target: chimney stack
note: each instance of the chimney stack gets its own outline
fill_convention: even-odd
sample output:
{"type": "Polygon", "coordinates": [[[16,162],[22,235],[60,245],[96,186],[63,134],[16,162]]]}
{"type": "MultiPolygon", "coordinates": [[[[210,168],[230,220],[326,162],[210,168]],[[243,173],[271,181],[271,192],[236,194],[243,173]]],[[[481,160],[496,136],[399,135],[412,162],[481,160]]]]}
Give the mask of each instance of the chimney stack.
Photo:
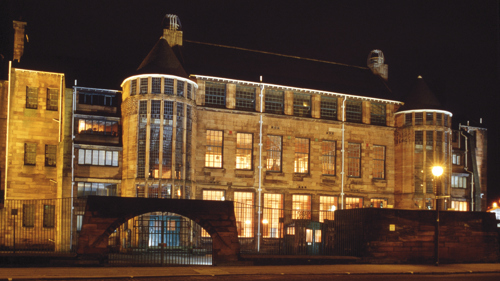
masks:
{"type": "Polygon", "coordinates": [[[163,22],[163,38],[166,39],[170,47],[173,47],[177,45],[182,46],[183,36],[183,32],[182,32],[180,20],[177,15],[169,14],[168,14],[164,17],[163,22]]]}
{"type": "Polygon", "coordinates": [[[13,27],[15,31],[14,36],[14,44],[13,61],[17,60],[19,63],[24,51],[24,45],[25,31],[25,27],[28,23],[21,21],[15,21],[14,19],[13,23],[13,27]]]}
{"type": "Polygon", "coordinates": [[[368,66],[374,74],[379,76],[383,78],[383,79],[387,81],[388,79],[388,65],[384,63],[384,56],[382,51],[377,49],[371,51],[368,57],[367,64],[368,66]]]}

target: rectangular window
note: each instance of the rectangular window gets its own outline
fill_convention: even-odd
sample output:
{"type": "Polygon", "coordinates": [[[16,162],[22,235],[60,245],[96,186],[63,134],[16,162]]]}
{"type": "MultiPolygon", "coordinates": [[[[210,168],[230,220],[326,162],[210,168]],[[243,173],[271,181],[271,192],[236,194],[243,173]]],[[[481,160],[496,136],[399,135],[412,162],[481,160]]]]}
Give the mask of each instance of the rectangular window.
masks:
{"type": "MultiPolygon", "coordinates": [[[[222,190],[203,190],[202,193],[202,200],[222,201],[226,200],[225,199],[225,192],[222,190]]],[[[205,229],[202,229],[201,237],[209,237],[211,236],[207,233],[205,229]]]]}
{"type": "Polygon", "coordinates": [[[280,172],[281,170],[282,145],[282,137],[280,136],[276,136],[268,135],[266,139],[267,161],[266,167],[267,171],[271,171],[280,172]]]}
{"type": "Polygon", "coordinates": [[[284,92],[282,91],[273,90],[265,88],[265,112],[267,113],[282,114],[284,113],[284,92]]]}
{"type": "Polygon", "coordinates": [[[164,81],[164,94],[167,95],[173,95],[173,90],[174,80],[169,78],[165,78],[164,81]]]}
{"type": "Polygon", "coordinates": [[[373,148],[373,154],[374,152],[373,159],[374,164],[373,173],[373,178],[382,179],[386,178],[385,177],[385,163],[386,159],[385,146],[374,145],[373,148]]]}
{"type": "Polygon", "coordinates": [[[465,189],[467,186],[467,177],[455,175],[453,175],[452,178],[451,186],[454,188],[460,188],[465,189]]]}
{"type": "Polygon", "coordinates": [[[441,113],[436,113],[436,125],[441,126],[442,126],[443,118],[443,114],[441,113]]]}
{"type": "Polygon", "coordinates": [[[133,80],[131,80],[130,89],[130,95],[135,95],[137,92],[137,80],[135,79],[133,80]]]}
{"type": "Polygon", "coordinates": [[[56,166],[56,156],[57,146],[55,145],[45,145],[45,166],[56,166]]]}
{"type": "Polygon", "coordinates": [[[140,94],[147,94],[148,92],[148,78],[142,78],[138,79],[140,80],[140,94]]]}
{"type": "Polygon", "coordinates": [[[114,137],[118,136],[118,122],[114,121],[94,120],[82,119],[78,119],[78,134],[94,134],[101,135],[114,136],[114,137]]]}
{"type": "Polygon", "coordinates": [[[425,121],[427,125],[433,125],[434,123],[434,113],[432,112],[426,112],[425,116],[426,120],[427,121],[425,121]]]}
{"type": "Polygon", "coordinates": [[[387,208],[388,199],[370,199],[371,207],[376,208],[387,208]]]}
{"type": "Polygon", "coordinates": [[[155,94],[160,94],[161,92],[161,78],[159,77],[153,77],[152,80],[152,93],[155,94]]]}
{"type": "Polygon", "coordinates": [[[55,224],[55,205],[44,205],[43,218],[43,227],[46,228],[54,228],[55,224]]]}
{"type": "Polygon", "coordinates": [[[335,175],[336,152],[336,143],[335,141],[331,141],[323,140],[322,143],[322,174],[327,175],[335,175]]]}
{"type": "Polygon", "coordinates": [[[253,193],[249,192],[234,192],[234,196],[235,214],[237,227],[238,237],[254,237],[253,224],[253,211],[254,207],[253,198],[253,193]]]}
{"type": "Polygon", "coordinates": [[[351,177],[361,177],[361,144],[357,143],[349,143],[348,146],[348,176],[351,177]]]}
{"type": "Polygon", "coordinates": [[[193,94],[193,86],[189,83],[187,83],[187,98],[190,99],[194,99],[193,94]]]}
{"type": "Polygon", "coordinates": [[[278,194],[264,193],[263,219],[262,223],[263,225],[263,238],[283,238],[283,226],[280,222],[280,218],[283,218],[283,194],[278,194]]]}
{"type": "Polygon", "coordinates": [[[205,167],[222,168],[222,164],[223,142],[223,131],[207,130],[206,137],[206,144],[205,163],[205,167]]]}
{"type": "Polygon", "coordinates": [[[423,112],[416,112],[415,115],[415,125],[422,125],[423,123],[423,112]]]}
{"type": "Polygon", "coordinates": [[[26,108],[37,109],[38,105],[38,88],[34,87],[28,87],[27,85],[26,92],[26,108]]]}
{"type": "Polygon", "coordinates": [[[338,119],[337,114],[337,97],[321,96],[320,109],[320,117],[323,119],[337,120],[338,119]]]}
{"type": "Polygon", "coordinates": [[[412,124],[412,113],[406,113],[405,116],[405,121],[404,125],[407,126],[411,126],[412,124]]]}
{"type": "Polygon", "coordinates": [[[220,107],[225,107],[225,102],[226,104],[225,98],[226,85],[221,83],[218,83],[206,82],[205,87],[205,105],[207,106],[220,107]]]}
{"type": "Polygon", "coordinates": [[[236,169],[241,169],[250,170],[252,167],[252,157],[253,139],[253,135],[248,133],[237,133],[236,154],[236,169]]]}
{"type": "Polygon", "coordinates": [[[362,101],[352,100],[347,99],[346,104],[346,121],[350,122],[361,123],[362,121],[362,101]]]}
{"type": "Polygon", "coordinates": [[[185,88],[184,90],[185,82],[183,81],[177,80],[177,96],[185,97],[184,96],[186,95],[184,94],[185,88]]]}
{"type": "Polygon", "coordinates": [[[322,224],[326,218],[326,220],[334,220],[334,211],[337,210],[338,206],[338,198],[335,196],[320,196],[320,207],[319,220],[322,224]]]}
{"type": "Polygon", "coordinates": [[[386,105],[381,103],[376,103],[372,102],[371,105],[370,114],[371,120],[371,124],[385,126],[386,124],[386,105]]]}
{"type": "Polygon", "coordinates": [[[294,194],[296,195],[292,195],[292,219],[311,219],[311,196],[309,195],[298,195],[294,194]]]}
{"type": "Polygon", "coordinates": [[[246,87],[238,85],[236,87],[236,109],[243,110],[251,111],[255,111],[255,93],[256,89],[252,87],[246,87]]]}
{"type": "Polygon", "coordinates": [[[118,167],[118,151],[93,150],[91,149],[78,149],[78,165],[85,165],[108,166],[113,166],[118,167]]]}
{"type": "Polygon", "coordinates": [[[36,148],[37,144],[35,143],[25,143],[25,150],[24,161],[24,165],[36,165],[36,148]]]}
{"type": "Polygon", "coordinates": [[[363,206],[363,198],[355,197],[346,197],[345,200],[345,209],[351,209],[362,208],[363,206]]]}
{"type": "Polygon", "coordinates": [[[449,127],[449,123],[448,125],[449,119],[449,117],[446,113],[444,116],[444,125],[442,126],[449,127]]]}
{"type": "Polygon", "coordinates": [[[459,154],[453,153],[452,156],[452,164],[457,165],[461,165],[460,156],[459,154]]]}
{"type": "MultiPolygon", "coordinates": [[[[83,182],[78,182],[77,185],[78,191],[77,196],[80,197],[84,197],[89,195],[106,196],[116,196],[116,184],[97,183],[83,182]]],[[[144,186],[142,186],[142,197],[144,197],[144,186]]],[[[138,186],[137,191],[139,194],[139,188],[138,186]]]]}
{"type": "Polygon", "coordinates": [[[57,89],[52,89],[48,88],[47,91],[47,99],[46,104],[47,110],[56,111],[58,110],[58,104],[59,90],[57,89]]]}
{"type": "Polygon", "coordinates": [[[23,227],[34,227],[35,223],[35,205],[29,204],[23,204],[23,227]]]}
{"type": "Polygon", "coordinates": [[[305,138],[295,138],[295,151],[294,172],[297,173],[308,173],[309,171],[309,139],[305,138]]]}
{"type": "Polygon", "coordinates": [[[294,114],[295,116],[306,117],[310,117],[311,115],[311,95],[307,94],[299,93],[294,93],[293,96],[293,104],[294,114]]]}
{"type": "MultiPolygon", "coordinates": [[[[452,200],[451,203],[451,208],[456,211],[468,211],[468,205],[466,201],[456,201],[452,200]]],[[[498,218],[497,219],[498,221],[498,218]]]]}

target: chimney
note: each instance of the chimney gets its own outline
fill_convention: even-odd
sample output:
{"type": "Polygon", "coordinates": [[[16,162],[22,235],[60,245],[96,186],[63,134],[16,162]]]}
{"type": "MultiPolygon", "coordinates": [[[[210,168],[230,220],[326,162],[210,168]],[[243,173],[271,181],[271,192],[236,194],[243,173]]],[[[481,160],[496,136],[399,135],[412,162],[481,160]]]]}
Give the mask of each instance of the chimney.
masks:
{"type": "Polygon", "coordinates": [[[368,57],[367,64],[368,66],[374,74],[379,76],[383,78],[383,79],[387,81],[388,79],[388,65],[384,63],[384,56],[382,51],[377,49],[371,51],[368,57]]]}
{"type": "Polygon", "coordinates": [[[177,15],[169,14],[168,14],[164,17],[163,22],[163,34],[162,38],[166,39],[170,47],[173,47],[177,45],[182,46],[183,37],[183,33],[181,29],[181,24],[179,19],[177,15]]]}
{"type": "Polygon", "coordinates": [[[25,27],[28,23],[21,21],[15,21],[14,19],[13,23],[13,27],[15,31],[14,36],[14,44],[13,61],[17,60],[19,63],[24,51],[24,45],[25,31],[25,27]]]}

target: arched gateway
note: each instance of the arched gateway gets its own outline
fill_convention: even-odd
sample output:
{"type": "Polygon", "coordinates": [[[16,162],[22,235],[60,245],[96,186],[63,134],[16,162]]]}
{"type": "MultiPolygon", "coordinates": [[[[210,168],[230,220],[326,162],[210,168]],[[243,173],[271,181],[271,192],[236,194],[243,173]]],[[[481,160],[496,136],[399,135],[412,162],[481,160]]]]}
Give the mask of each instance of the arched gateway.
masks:
{"type": "Polygon", "coordinates": [[[238,260],[240,248],[238,240],[234,210],[233,201],[213,201],[170,199],[139,198],[117,197],[89,196],[86,205],[78,246],[78,254],[85,256],[99,256],[104,257],[108,252],[108,238],[114,230],[131,218],[150,212],[170,212],[184,216],[192,220],[205,229],[212,238],[213,260],[214,264],[238,260]]]}

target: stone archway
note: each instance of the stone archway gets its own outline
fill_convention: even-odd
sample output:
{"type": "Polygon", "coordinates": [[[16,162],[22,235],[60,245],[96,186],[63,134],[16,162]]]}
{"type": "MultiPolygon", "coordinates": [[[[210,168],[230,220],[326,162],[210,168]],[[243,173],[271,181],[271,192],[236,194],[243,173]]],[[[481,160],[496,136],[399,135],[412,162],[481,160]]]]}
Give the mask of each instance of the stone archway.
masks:
{"type": "Polygon", "coordinates": [[[213,250],[213,260],[214,264],[225,262],[237,261],[240,249],[238,239],[233,201],[213,201],[174,199],[138,198],[120,197],[88,196],[82,226],[80,233],[77,254],[84,256],[93,256],[104,257],[108,252],[108,237],[115,229],[128,220],[136,216],[152,212],[172,212],[189,218],[205,229],[212,236],[213,250]]]}

